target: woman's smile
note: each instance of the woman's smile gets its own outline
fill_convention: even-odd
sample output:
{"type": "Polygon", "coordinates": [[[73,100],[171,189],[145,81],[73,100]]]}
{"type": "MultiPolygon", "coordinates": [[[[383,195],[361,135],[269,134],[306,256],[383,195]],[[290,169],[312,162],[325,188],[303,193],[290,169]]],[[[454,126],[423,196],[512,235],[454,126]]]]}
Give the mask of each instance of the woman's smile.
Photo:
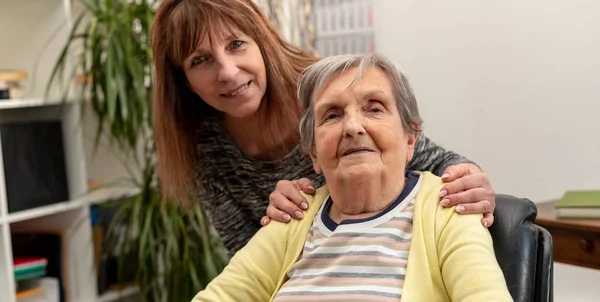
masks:
{"type": "Polygon", "coordinates": [[[372,153],[374,153],[374,150],[370,148],[366,147],[353,147],[355,148],[351,148],[344,150],[346,151],[341,152],[343,158],[344,157],[349,156],[362,155],[372,153]]]}
{"type": "Polygon", "coordinates": [[[228,93],[221,94],[222,97],[233,98],[238,98],[244,96],[249,89],[250,89],[252,82],[252,80],[251,80],[247,82],[227,92],[228,93]]]}

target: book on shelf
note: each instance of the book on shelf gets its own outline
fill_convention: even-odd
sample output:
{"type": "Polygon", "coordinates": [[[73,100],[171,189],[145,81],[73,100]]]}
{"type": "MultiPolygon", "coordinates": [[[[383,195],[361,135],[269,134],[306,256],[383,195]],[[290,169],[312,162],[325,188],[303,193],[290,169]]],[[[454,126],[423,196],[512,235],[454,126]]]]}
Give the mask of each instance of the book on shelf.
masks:
{"type": "Polygon", "coordinates": [[[27,280],[42,277],[46,275],[47,259],[42,257],[15,257],[13,263],[13,269],[16,282],[17,281],[27,280]]]}
{"type": "Polygon", "coordinates": [[[56,278],[48,277],[42,277],[44,278],[32,279],[19,282],[19,287],[17,291],[16,296],[17,302],[61,302],[58,286],[58,281],[56,278]]]}
{"type": "Polygon", "coordinates": [[[567,191],[556,204],[557,218],[591,219],[600,219],[600,190],[573,190],[571,191],[567,191]]]}
{"type": "Polygon", "coordinates": [[[24,272],[34,270],[40,268],[45,268],[48,263],[46,257],[15,257],[13,261],[13,265],[15,273],[24,272]]]}
{"type": "Polygon", "coordinates": [[[34,287],[30,284],[40,282],[44,291],[44,295],[48,295],[48,290],[42,285],[50,280],[57,285],[52,286],[58,298],[56,301],[69,301],[65,289],[68,288],[67,280],[65,273],[68,269],[66,259],[67,255],[64,251],[63,245],[64,245],[63,233],[58,231],[46,230],[45,233],[22,231],[24,232],[15,231],[11,232],[11,240],[13,248],[13,254],[14,260],[21,259],[30,259],[27,261],[17,262],[12,264],[18,267],[29,267],[31,270],[23,275],[15,275],[16,286],[18,291],[34,287]],[[40,258],[47,260],[44,270],[40,270],[40,264],[45,263],[40,258]],[[36,270],[35,264],[38,265],[36,270]]]}
{"type": "Polygon", "coordinates": [[[43,295],[44,293],[43,289],[40,287],[35,287],[37,288],[32,288],[20,291],[17,293],[16,298],[18,302],[33,301],[45,301],[45,299],[43,295]]]}

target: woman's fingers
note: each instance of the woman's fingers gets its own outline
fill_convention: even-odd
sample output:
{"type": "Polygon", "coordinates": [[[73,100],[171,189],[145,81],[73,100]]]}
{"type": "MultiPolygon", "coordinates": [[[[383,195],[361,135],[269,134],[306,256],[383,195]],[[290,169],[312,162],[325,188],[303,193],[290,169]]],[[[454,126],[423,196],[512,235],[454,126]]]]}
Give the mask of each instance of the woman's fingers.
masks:
{"type": "Polygon", "coordinates": [[[462,177],[473,174],[482,173],[481,169],[477,166],[473,164],[469,163],[462,163],[450,166],[446,169],[441,177],[444,182],[450,182],[462,177]]]}
{"type": "Polygon", "coordinates": [[[292,181],[286,180],[279,181],[276,186],[275,191],[270,194],[269,199],[269,205],[267,209],[267,217],[260,220],[263,226],[269,223],[270,219],[286,223],[292,219],[290,218],[301,219],[305,216],[302,211],[308,209],[308,202],[299,191],[300,190],[308,194],[314,194],[315,190],[311,181],[306,178],[292,181]]]}
{"type": "Polygon", "coordinates": [[[485,200],[491,201],[495,203],[495,192],[491,189],[476,187],[468,190],[453,194],[441,196],[441,202],[442,206],[448,207],[457,205],[473,203],[478,202],[485,200]]]}
{"type": "Polygon", "coordinates": [[[313,182],[307,178],[303,178],[296,181],[296,187],[300,190],[307,194],[313,195],[316,191],[314,187],[313,182]]]}
{"type": "Polygon", "coordinates": [[[489,200],[482,200],[475,202],[458,204],[455,208],[455,211],[460,214],[483,214],[483,218],[481,220],[482,225],[486,227],[491,226],[494,222],[494,218],[493,213],[495,209],[495,203],[489,200]]]}
{"type": "Polygon", "coordinates": [[[292,217],[298,219],[302,219],[304,215],[301,208],[308,208],[308,203],[300,193],[294,189],[295,190],[289,191],[276,191],[270,194],[269,199],[269,205],[267,209],[267,216],[272,219],[283,222],[289,222],[292,217]],[[283,192],[288,194],[286,197],[283,192]],[[291,194],[294,197],[290,197],[291,194]],[[291,200],[296,200],[295,202],[291,200]],[[297,205],[298,202],[300,206],[297,205]]]}
{"type": "MultiPolygon", "coordinates": [[[[308,208],[308,202],[302,195],[299,191],[301,185],[297,183],[298,181],[281,180],[277,184],[275,191],[270,194],[269,200],[270,204],[274,203],[278,208],[287,212],[285,208],[286,201],[292,202],[298,207],[304,210],[308,208]]],[[[287,213],[291,215],[295,212],[287,213]]],[[[308,186],[305,182],[304,186],[308,186]]]]}
{"type": "Polygon", "coordinates": [[[483,214],[484,216],[481,221],[482,225],[489,228],[494,222],[493,214],[495,210],[495,192],[487,175],[480,170],[477,166],[470,164],[460,164],[448,168],[442,178],[445,184],[440,191],[441,205],[447,207],[456,206],[455,211],[461,214],[483,214]]]}
{"type": "Polygon", "coordinates": [[[442,197],[442,195],[449,195],[475,188],[485,188],[493,191],[490,181],[486,173],[479,173],[478,174],[466,175],[454,180],[447,183],[443,186],[440,192],[442,197]]]}
{"type": "Polygon", "coordinates": [[[495,207],[493,203],[491,201],[487,200],[482,200],[477,202],[465,204],[461,204],[457,205],[455,209],[457,213],[464,214],[480,214],[493,213],[495,207]]]}
{"type": "MultiPolygon", "coordinates": [[[[285,211],[280,209],[273,204],[270,204],[267,209],[266,213],[268,218],[272,220],[274,220],[286,223],[290,221],[292,217],[293,216],[289,214],[285,211]]],[[[291,212],[293,213],[299,210],[292,210],[291,212]]]]}
{"type": "Polygon", "coordinates": [[[313,183],[307,178],[304,178],[292,181],[286,180],[279,181],[276,186],[275,191],[270,194],[269,199],[269,205],[267,209],[267,216],[260,220],[263,226],[268,224],[271,219],[283,222],[289,222],[291,218],[300,219],[304,218],[303,210],[308,209],[308,202],[300,192],[301,191],[307,194],[315,194],[315,189],[313,183]]]}
{"type": "Polygon", "coordinates": [[[495,208],[495,193],[493,189],[480,187],[478,188],[474,188],[461,192],[449,195],[445,195],[441,197],[441,206],[447,207],[456,206],[456,211],[461,214],[472,214],[474,213],[487,214],[493,218],[487,218],[486,220],[488,224],[487,227],[491,226],[494,222],[493,215],[495,208]]]}
{"type": "Polygon", "coordinates": [[[489,213],[485,213],[483,218],[482,218],[481,222],[484,227],[490,227],[494,222],[494,217],[492,213],[490,211],[489,213]]]}
{"type": "Polygon", "coordinates": [[[264,226],[268,225],[270,223],[271,219],[267,216],[263,216],[263,217],[260,221],[261,225],[264,226]]]}

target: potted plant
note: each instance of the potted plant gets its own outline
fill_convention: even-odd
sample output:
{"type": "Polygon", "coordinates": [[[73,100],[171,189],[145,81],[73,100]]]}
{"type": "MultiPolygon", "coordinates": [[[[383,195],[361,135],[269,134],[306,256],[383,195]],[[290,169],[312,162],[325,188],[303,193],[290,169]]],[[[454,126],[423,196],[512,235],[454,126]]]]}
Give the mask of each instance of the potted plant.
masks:
{"type": "Polygon", "coordinates": [[[48,86],[79,82],[83,106],[91,106],[93,113],[99,121],[95,139],[97,148],[100,137],[108,137],[111,147],[128,159],[124,164],[131,172],[131,180],[139,190],[138,194],[119,203],[107,234],[108,245],[116,246],[120,267],[126,264],[129,270],[134,272],[133,277],[148,301],[187,301],[223,269],[227,261],[218,237],[214,235],[205,214],[199,204],[181,209],[171,202],[162,203],[157,177],[154,138],[152,123],[152,55],[148,39],[157,1],[151,0],[130,1],[126,0],[76,0],[83,8],[83,12],[75,19],[68,39],[55,65],[48,86]]]}

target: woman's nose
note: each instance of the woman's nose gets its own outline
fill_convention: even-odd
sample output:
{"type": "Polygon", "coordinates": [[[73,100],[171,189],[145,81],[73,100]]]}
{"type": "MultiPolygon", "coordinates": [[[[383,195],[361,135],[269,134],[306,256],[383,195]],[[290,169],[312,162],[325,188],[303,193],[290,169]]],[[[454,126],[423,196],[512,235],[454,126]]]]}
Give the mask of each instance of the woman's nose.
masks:
{"type": "Polygon", "coordinates": [[[349,136],[353,136],[365,134],[364,123],[363,119],[355,114],[347,114],[346,117],[344,124],[344,135],[349,136]]]}
{"type": "Polygon", "coordinates": [[[237,73],[238,73],[239,69],[237,66],[237,63],[233,60],[229,58],[223,58],[221,62],[219,62],[218,72],[217,76],[217,80],[221,82],[229,82],[234,80],[237,73]]]}

